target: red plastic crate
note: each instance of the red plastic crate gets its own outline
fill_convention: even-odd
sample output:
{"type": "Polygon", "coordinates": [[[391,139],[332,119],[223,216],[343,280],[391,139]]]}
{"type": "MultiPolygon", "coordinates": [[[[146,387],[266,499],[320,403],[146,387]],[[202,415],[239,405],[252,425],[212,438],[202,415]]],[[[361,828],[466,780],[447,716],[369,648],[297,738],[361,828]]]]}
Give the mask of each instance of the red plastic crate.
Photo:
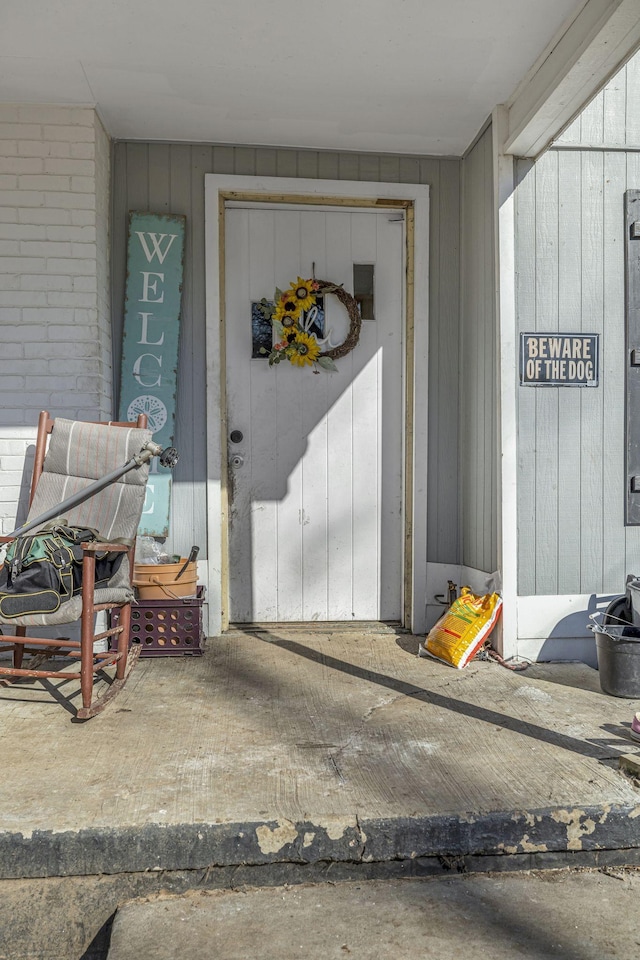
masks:
{"type": "MultiPolygon", "coordinates": [[[[132,602],[131,613],[131,640],[141,644],[140,657],[175,656],[198,656],[203,654],[205,641],[202,624],[202,612],[205,590],[204,586],[199,585],[195,597],[165,600],[140,600],[132,602]]],[[[119,610],[113,610],[111,616],[112,626],[117,626],[119,621],[119,610]]],[[[117,638],[111,637],[112,646],[117,646],[117,638]]]]}

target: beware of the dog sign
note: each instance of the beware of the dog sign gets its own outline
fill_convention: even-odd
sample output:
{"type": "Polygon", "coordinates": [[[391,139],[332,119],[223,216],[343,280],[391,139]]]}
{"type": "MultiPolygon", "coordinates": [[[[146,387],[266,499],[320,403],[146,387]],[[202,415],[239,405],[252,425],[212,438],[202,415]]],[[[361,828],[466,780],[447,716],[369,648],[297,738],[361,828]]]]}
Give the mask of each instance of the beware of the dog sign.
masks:
{"type": "Polygon", "coordinates": [[[525,333],[521,333],[520,365],[520,385],[579,386],[598,386],[599,334],[525,333]]]}

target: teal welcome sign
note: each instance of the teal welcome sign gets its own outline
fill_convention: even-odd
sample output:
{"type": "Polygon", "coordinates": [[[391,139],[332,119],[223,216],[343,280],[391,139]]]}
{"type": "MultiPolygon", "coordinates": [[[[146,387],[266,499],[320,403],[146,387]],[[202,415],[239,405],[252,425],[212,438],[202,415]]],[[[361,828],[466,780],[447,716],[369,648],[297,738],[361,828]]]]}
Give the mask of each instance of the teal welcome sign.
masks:
{"type": "MultiPolygon", "coordinates": [[[[127,253],[127,277],[122,355],[119,419],[124,421],[133,420],[141,413],[145,413],[156,442],[164,447],[172,445],[174,436],[180,318],[184,252],[185,217],[134,212],[130,214],[127,253]]],[[[139,530],[139,534],[163,537],[168,536],[171,489],[171,471],[160,466],[154,458],[148,484],[145,503],[139,530]]]]}

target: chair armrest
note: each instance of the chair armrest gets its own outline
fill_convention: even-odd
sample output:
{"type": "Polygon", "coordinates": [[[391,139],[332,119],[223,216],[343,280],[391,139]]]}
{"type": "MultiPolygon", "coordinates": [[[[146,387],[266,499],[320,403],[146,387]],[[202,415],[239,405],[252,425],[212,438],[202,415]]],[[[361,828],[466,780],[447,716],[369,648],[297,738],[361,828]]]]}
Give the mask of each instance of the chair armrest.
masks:
{"type": "Polygon", "coordinates": [[[120,543],[90,542],[84,542],[80,545],[84,551],[89,553],[94,552],[104,552],[105,550],[111,552],[129,552],[130,547],[120,543]]]}

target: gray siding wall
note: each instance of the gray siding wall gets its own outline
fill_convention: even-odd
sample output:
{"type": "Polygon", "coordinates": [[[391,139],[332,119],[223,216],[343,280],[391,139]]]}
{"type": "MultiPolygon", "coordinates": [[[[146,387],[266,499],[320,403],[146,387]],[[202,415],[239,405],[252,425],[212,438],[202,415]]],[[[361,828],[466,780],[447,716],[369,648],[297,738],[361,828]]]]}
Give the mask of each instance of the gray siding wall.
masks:
{"type": "Polygon", "coordinates": [[[211,173],[419,183],[431,186],[430,263],[429,466],[428,561],[459,563],[458,444],[460,160],[402,157],[207,145],[119,142],[114,145],[112,232],[114,368],[118,377],[125,285],[127,216],[130,210],[187,215],[187,225],[176,439],[182,459],[175,470],[170,551],[184,554],[193,542],[205,546],[206,517],[205,406],[205,307],[204,174],[211,173]]]}
{"type": "Polygon", "coordinates": [[[548,152],[534,165],[527,161],[518,161],[516,200],[517,313],[520,331],[577,331],[600,334],[600,385],[596,388],[518,387],[519,470],[518,491],[519,594],[524,595],[599,593],[622,593],[627,572],[640,573],[640,527],[624,527],[624,366],[624,192],[629,188],[640,188],[640,152],[623,148],[640,146],[640,60],[637,56],[616,76],[548,152]]]}
{"type": "Polygon", "coordinates": [[[462,174],[462,245],[460,387],[461,397],[460,440],[462,564],[488,573],[497,569],[498,507],[498,455],[497,450],[498,404],[494,237],[492,131],[490,125],[464,159],[462,174]]]}

